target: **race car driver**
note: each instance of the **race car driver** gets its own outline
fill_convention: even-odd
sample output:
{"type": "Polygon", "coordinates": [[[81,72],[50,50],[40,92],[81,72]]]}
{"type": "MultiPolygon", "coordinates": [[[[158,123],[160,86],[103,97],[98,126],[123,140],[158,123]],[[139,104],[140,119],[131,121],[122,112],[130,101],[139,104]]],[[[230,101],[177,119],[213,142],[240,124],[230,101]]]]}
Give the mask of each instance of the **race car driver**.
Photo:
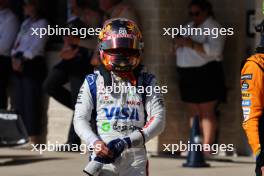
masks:
{"type": "Polygon", "coordinates": [[[131,87],[135,86],[137,90],[140,86],[144,88],[148,86],[152,87],[156,86],[156,80],[154,75],[145,72],[140,62],[140,58],[143,48],[142,36],[140,31],[136,24],[132,21],[124,18],[117,18],[106,21],[99,36],[99,47],[101,64],[98,69],[94,74],[88,75],[81,88],[75,108],[74,124],[76,132],[87,144],[96,146],[100,145],[100,149],[93,152],[90,163],[96,163],[89,168],[84,170],[88,175],[113,176],[111,175],[142,176],[148,175],[148,161],[146,156],[145,143],[162,132],[165,126],[165,110],[162,95],[153,91],[151,95],[147,97],[143,92],[133,91],[109,92],[104,90],[109,87],[119,86],[124,90],[124,86],[131,87]],[[96,126],[94,130],[93,126],[93,114],[96,113],[96,126]],[[103,167],[97,167],[98,165],[103,167]]]}
{"type": "Polygon", "coordinates": [[[250,146],[251,145],[253,152],[256,156],[256,172],[257,176],[264,175],[264,144],[264,102],[264,47],[257,47],[257,53],[246,60],[242,69],[241,74],[241,81],[242,103],[243,114],[244,118],[243,127],[247,135],[250,146]]]}

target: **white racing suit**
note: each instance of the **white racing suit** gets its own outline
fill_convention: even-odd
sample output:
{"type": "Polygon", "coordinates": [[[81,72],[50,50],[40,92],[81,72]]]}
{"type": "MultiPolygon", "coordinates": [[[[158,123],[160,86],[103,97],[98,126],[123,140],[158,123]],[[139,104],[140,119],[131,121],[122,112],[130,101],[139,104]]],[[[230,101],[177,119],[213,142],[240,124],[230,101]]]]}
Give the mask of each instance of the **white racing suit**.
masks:
{"type": "MultiPolygon", "coordinates": [[[[102,140],[107,144],[112,140],[118,138],[123,138],[132,134],[136,134],[131,137],[132,144],[132,148],[126,150],[122,153],[120,158],[116,159],[115,163],[109,164],[105,164],[100,172],[100,176],[131,176],[144,176],[148,175],[148,162],[146,154],[145,143],[162,132],[165,126],[165,110],[163,100],[161,93],[150,92],[145,98],[145,103],[143,103],[142,95],[132,91],[125,93],[104,93],[104,77],[97,71],[94,72],[98,75],[96,79],[92,78],[88,82],[89,76],[85,80],[81,88],[75,108],[74,125],[76,133],[89,145],[93,145],[96,140],[102,140]],[[96,107],[94,104],[93,97],[92,97],[88,83],[92,81],[96,81],[96,107]],[[92,130],[91,119],[91,114],[95,106],[96,108],[97,115],[96,122],[97,134],[92,130]],[[142,133],[138,132],[140,128],[142,133]],[[147,116],[144,115],[146,111],[147,116]]],[[[112,83],[119,86],[127,86],[131,85],[129,81],[122,80],[113,73],[111,73],[112,83]]],[[[154,76],[150,74],[147,74],[150,81],[149,87],[150,85],[153,89],[156,85],[156,80],[154,76]]],[[[138,80],[144,79],[141,73],[138,80]]]]}

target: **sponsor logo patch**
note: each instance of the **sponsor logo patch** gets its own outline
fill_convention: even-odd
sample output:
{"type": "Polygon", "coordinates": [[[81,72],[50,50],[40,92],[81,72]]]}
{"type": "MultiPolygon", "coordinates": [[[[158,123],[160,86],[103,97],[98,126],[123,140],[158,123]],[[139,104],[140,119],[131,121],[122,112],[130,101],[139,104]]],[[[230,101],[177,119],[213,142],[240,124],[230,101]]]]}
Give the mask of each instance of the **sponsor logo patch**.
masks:
{"type": "Polygon", "coordinates": [[[111,126],[109,122],[105,122],[102,124],[102,128],[101,129],[105,132],[107,132],[111,130],[111,126]]]}
{"type": "Polygon", "coordinates": [[[242,106],[251,106],[251,100],[243,100],[242,102],[242,106]]]}
{"type": "Polygon", "coordinates": [[[130,130],[128,131],[134,131],[139,128],[131,125],[127,125],[115,124],[113,126],[113,130],[120,132],[126,131],[130,130]]]}
{"type": "Polygon", "coordinates": [[[242,85],[241,89],[242,87],[242,92],[244,90],[248,90],[249,88],[249,84],[245,82],[243,82],[242,85]]]}
{"type": "Polygon", "coordinates": [[[250,108],[248,107],[243,107],[243,114],[244,120],[248,120],[250,113],[250,108]]]}
{"type": "Polygon", "coordinates": [[[242,98],[250,98],[251,96],[251,94],[249,92],[245,91],[243,91],[242,94],[242,98]]]}
{"type": "Polygon", "coordinates": [[[103,108],[103,109],[105,113],[105,115],[108,120],[117,119],[121,119],[125,120],[127,119],[139,121],[139,117],[138,110],[137,108],[130,108],[132,109],[128,108],[113,107],[111,108],[103,108]]]}
{"type": "Polygon", "coordinates": [[[112,100],[100,100],[100,102],[99,100],[100,104],[104,104],[109,105],[114,103],[114,101],[112,100]]]}
{"type": "Polygon", "coordinates": [[[134,105],[140,106],[140,102],[139,101],[129,100],[127,102],[128,105],[133,105],[136,106],[134,105]]]}
{"type": "Polygon", "coordinates": [[[244,74],[241,76],[241,80],[252,80],[252,74],[244,74]]]}
{"type": "Polygon", "coordinates": [[[126,28],[124,28],[120,27],[119,30],[119,34],[127,34],[127,32],[126,28]]]}

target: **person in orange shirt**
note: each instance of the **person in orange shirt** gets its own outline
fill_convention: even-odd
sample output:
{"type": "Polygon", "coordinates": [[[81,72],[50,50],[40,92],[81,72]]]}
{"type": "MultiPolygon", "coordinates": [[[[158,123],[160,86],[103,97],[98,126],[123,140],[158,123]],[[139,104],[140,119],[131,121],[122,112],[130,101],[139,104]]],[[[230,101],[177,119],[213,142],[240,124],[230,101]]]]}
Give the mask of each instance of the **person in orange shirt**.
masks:
{"type": "Polygon", "coordinates": [[[242,101],[243,117],[244,115],[243,127],[247,135],[249,143],[251,147],[256,158],[256,175],[259,176],[264,175],[264,145],[264,47],[261,46],[257,48],[257,53],[249,58],[245,60],[241,73],[241,85],[242,101]]]}

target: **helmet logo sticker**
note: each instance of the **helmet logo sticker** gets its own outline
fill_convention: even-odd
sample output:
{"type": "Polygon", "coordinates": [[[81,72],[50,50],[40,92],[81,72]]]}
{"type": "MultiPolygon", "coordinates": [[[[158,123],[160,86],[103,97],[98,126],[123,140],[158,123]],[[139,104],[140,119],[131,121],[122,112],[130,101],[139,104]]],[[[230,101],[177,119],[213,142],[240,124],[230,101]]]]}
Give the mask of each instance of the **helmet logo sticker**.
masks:
{"type": "Polygon", "coordinates": [[[127,32],[126,28],[119,28],[119,34],[127,34],[127,32]]]}

